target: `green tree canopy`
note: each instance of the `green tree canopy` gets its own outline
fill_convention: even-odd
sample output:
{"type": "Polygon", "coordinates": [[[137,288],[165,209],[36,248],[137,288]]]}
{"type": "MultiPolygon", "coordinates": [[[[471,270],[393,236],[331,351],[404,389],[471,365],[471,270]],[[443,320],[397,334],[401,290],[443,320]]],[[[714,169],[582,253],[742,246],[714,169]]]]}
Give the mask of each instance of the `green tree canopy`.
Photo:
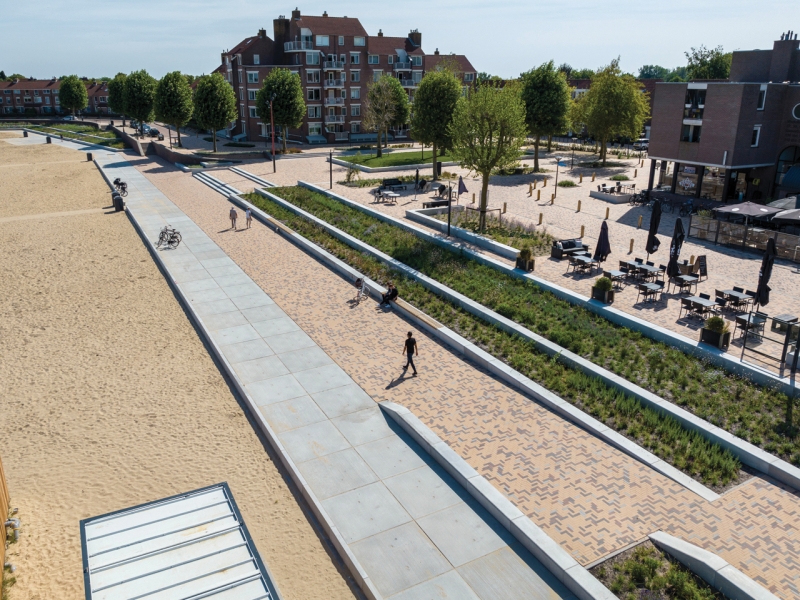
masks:
{"type": "Polygon", "coordinates": [[[583,69],[573,69],[571,73],[567,77],[570,79],[591,79],[596,72],[596,71],[592,69],[585,68],[583,69]]]}
{"type": "Polygon", "coordinates": [[[518,160],[527,135],[527,126],[525,120],[525,106],[521,98],[518,85],[510,85],[502,88],[489,86],[482,86],[465,97],[458,100],[449,129],[452,140],[452,153],[462,166],[480,174],[482,178],[482,184],[480,204],[480,226],[482,232],[485,227],[485,218],[488,200],[488,184],[492,170],[508,168],[518,160]]]}
{"type": "Polygon", "coordinates": [[[85,83],[76,75],[63,77],[59,83],[59,103],[62,108],[71,111],[73,115],[78,111],[84,109],[88,104],[88,95],[85,83]]]}
{"type": "Polygon", "coordinates": [[[13,73],[10,75],[6,76],[6,80],[12,80],[16,79],[23,80],[28,79],[27,77],[21,74],[17,73],[13,73]]]}
{"type": "Polygon", "coordinates": [[[460,82],[451,71],[444,69],[437,71],[432,71],[425,74],[415,94],[411,122],[411,134],[413,138],[423,144],[431,145],[433,150],[432,156],[433,176],[434,181],[439,177],[436,171],[437,152],[440,149],[446,149],[450,147],[450,133],[449,128],[455,108],[462,91],[460,82]]]}
{"type": "Polygon", "coordinates": [[[6,81],[7,79],[7,77],[4,71],[2,70],[0,70],[0,81],[6,81]]]}
{"type": "Polygon", "coordinates": [[[194,96],[194,118],[200,127],[211,130],[213,142],[213,151],[217,152],[216,131],[224,127],[237,118],[236,97],[233,89],[220,73],[214,73],[210,75],[201,77],[198,81],[194,96]]]}
{"type": "Polygon", "coordinates": [[[134,119],[138,120],[142,129],[145,122],[152,121],[154,117],[155,95],[157,84],[156,80],[148,74],[146,70],[141,70],[130,73],[125,80],[123,97],[124,101],[124,110],[125,114],[134,119]]]}
{"type": "Polygon", "coordinates": [[[270,102],[274,95],[273,112],[273,119],[276,127],[283,130],[283,151],[287,149],[288,128],[297,128],[301,126],[306,112],[306,108],[300,76],[287,69],[279,68],[272,70],[263,81],[262,87],[258,92],[256,98],[257,115],[266,123],[270,118],[270,102]]]}
{"type": "Polygon", "coordinates": [[[364,109],[363,124],[368,131],[374,131],[378,132],[377,157],[382,156],[382,146],[381,139],[385,133],[388,141],[388,130],[391,126],[406,123],[409,116],[409,108],[408,97],[399,80],[391,75],[383,74],[379,80],[369,85],[364,109]]]}
{"type": "Polygon", "coordinates": [[[601,147],[601,156],[604,167],[606,163],[606,144],[615,134],[635,138],[641,134],[644,124],[650,113],[647,93],[641,90],[641,84],[631,75],[621,73],[617,59],[594,75],[589,90],[573,104],[570,117],[573,123],[583,123],[594,137],[599,140],[601,147]]]}
{"type": "Polygon", "coordinates": [[[125,83],[127,76],[123,73],[119,73],[107,84],[108,92],[108,105],[111,111],[115,113],[125,115],[124,93],[125,83]]]}
{"type": "Polygon", "coordinates": [[[707,49],[702,45],[698,48],[691,47],[690,53],[686,51],[688,76],[691,79],[726,79],[729,77],[732,58],[732,53],[724,53],[722,45],[712,49],[707,49]]]}
{"type": "Polygon", "coordinates": [[[534,136],[534,170],[539,171],[539,145],[541,136],[552,136],[566,131],[569,125],[568,120],[568,112],[571,104],[570,89],[566,79],[565,72],[555,68],[552,60],[536,68],[521,75],[521,97],[525,105],[526,121],[530,135],[534,136]]]}
{"type": "Polygon", "coordinates": [[[644,65],[639,68],[638,77],[640,79],[666,79],[666,77],[670,72],[670,70],[664,67],[657,65],[644,65]]]}
{"type": "Polygon", "coordinates": [[[175,127],[178,135],[178,145],[181,147],[180,128],[190,121],[194,108],[192,91],[184,75],[178,70],[165,75],[158,83],[155,96],[155,110],[156,118],[175,127]]]}

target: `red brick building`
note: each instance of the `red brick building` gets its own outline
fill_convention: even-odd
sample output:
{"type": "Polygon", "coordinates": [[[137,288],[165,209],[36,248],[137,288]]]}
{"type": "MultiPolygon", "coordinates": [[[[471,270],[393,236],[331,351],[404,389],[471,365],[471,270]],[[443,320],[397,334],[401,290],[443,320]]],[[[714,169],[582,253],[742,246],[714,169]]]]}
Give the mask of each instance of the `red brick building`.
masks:
{"type": "MultiPolygon", "coordinates": [[[[59,101],[59,80],[54,78],[49,80],[35,80],[35,79],[0,81],[0,114],[7,115],[15,114],[44,116],[61,114],[68,111],[62,111],[59,101]]],[[[107,100],[108,92],[107,83],[85,80],[88,96],[88,106],[80,113],[85,114],[109,114],[107,100]]]]}
{"type": "MultiPolygon", "coordinates": [[[[568,79],[568,84],[572,89],[571,94],[572,100],[576,99],[588,91],[591,85],[591,79],[568,79]]],[[[649,103],[651,115],[653,110],[656,84],[663,81],[662,79],[636,79],[641,87],[641,91],[647,93],[649,98],[649,103]]],[[[645,122],[645,126],[644,136],[649,139],[651,126],[651,118],[645,122]]]]}
{"type": "MultiPolygon", "coordinates": [[[[362,131],[362,108],[368,84],[385,74],[390,74],[399,80],[413,102],[414,93],[425,72],[435,68],[444,59],[451,58],[458,66],[464,87],[472,86],[477,73],[467,58],[461,55],[426,54],[422,48],[422,34],[416,30],[403,37],[384,36],[382,31],[370,36],[357,18],[302,15],[299,10],[293,10],[290,20],[282,16],[273,21],[273,40],[262,28],[256,36],[244,40],[231,49],[221,54],[222,64],[217,69],[235,90],[239,105],[239,117],[227,131],[232,138],[266,142],[270,135],[269,120],[257,117],[255,99],[264,79],[273,68],[288,68],[301,78],[307,111],[303,124],[298,130],[290,130],[290,139],[310,143],[375,140],[376,134],[362,131]]],[[[407,138],[408,125],[403,125],[391,133],[392,138],[407,138]]]]}

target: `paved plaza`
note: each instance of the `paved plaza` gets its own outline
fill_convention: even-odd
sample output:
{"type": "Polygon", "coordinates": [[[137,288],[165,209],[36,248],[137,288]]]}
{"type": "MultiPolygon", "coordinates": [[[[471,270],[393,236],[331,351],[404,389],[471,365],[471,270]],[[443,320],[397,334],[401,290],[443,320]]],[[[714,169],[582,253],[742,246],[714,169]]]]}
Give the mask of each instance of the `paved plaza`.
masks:
{"type": "MultiPolygon", "coordinates": [[[[271,230],[256,223],[250,231],[229,231],[229,201],[197,180],[157,159],[132,159],[140,170],[226,253],[283,311],[375,401],[390,400],[407,407],[583,565],[589,565],[661,529],[712,551],[784,598],[800,594],[800,543],[793,532],[800,510],[798,494],[757,476],[710,503],[519,394],[441,346],[421,332],[414,332],[420,344],[419,378],[404,377],[401,368],[402,341],[411,326],[393,312],[379,310],[371,301],[352,308],[353,286],[271,230]]],[[[290,168],[297,178],[320,181],[320,169],[313,169],[315,159],[280,161],[281,178],[270,175],[271,165],[245,167],[277,183],[293,183],[285,172],[290,168]]],[[[213,174],[245,190],[251,187],[224,170],[213,174]]]]}

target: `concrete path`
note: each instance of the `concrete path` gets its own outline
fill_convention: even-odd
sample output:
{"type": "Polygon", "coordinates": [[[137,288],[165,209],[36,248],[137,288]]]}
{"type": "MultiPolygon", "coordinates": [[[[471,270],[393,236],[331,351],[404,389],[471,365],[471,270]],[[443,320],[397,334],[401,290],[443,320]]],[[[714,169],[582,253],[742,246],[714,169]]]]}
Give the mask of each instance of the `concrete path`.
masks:
{"type": "Polygon", "coordinates": [[[710,503],[515,392],[419,332],[414,333],[420,343],[419,378],[404,377],[401,371],[401,345],[409,324],[391,312],[377,311],[373,302],[351,307],[352,286],[271,230],[258,224],[250,231],[236,233],[225,231],[225,219],[231,203],[208,187],[158,160],[143,159],[135,161],[141,170],[226,251],[347,373],[376,400],[390,400],[407,407],[584,566],[593,564],[660,529],[716,553],[781,597],[800,597],[800,544],[796,532],[800,509],[798,494],[757,476],[710,503]]]}
{"type": "Polygon", "coordinates": [[[561,598],[572,597],[562,585],[403,432],[385,418],[374,400],[273,301],[210,237],[123,158],[111,156],[97,160],[111,181],[118,176],[128,183],[127,210],[150,240],[157,240],[160,229],[167,223],[180,231],[184,241],[177,249],[159,251],[170,277],[181,290],[215,344],[220,347],[235,376],[278,437],[332,523],[382,597],[408,600],[428,598],[561,598]]]}

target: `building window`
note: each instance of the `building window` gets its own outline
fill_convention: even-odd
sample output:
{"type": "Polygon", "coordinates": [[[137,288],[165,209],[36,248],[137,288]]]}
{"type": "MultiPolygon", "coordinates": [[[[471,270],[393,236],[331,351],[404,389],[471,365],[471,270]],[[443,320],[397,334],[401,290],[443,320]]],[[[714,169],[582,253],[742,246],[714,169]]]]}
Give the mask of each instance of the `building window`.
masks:
{"type": "Polygon", "coordinates": [[[255,90],[248,90],[248,100],[253,101],[257,100],[256,99],[257,91],[255,90]]]}
{"type": "Polygon", "coordinates": [[[343,99],[346,99],[347,97],[347,93],[346,89],[342,88],[343,89],[339,90],[339,97],[343,99]]]}
{"type": "Polygon", "coordinates": [[[707,89],[687,89],[685,101],[685,105],[687,108],[691,107],[698,108],[702,108],[705,103],[706,93],[707,89]]]}
{"type": "Polygon", "coordinates": [[[373,72],[373,81],[376,82],[380,79],[383,74],[383,70],[376,70],[374,71],[373,72]]]}
{"type": "Polygon", "coordinates": [[[356,70],[352,70],[354,71],[350,71],[350,81],[353,82],[360,82],[360,71],[356,70]]]}
{"type": "Polygon", "coordinates": [[[350,53],[350,64],[360,64],[360,53],[350,53]]]}
{"type": "Polygon", "coordinates": [[[365,37],[361,36],[355,36],[354,39],[354,46],[365,46],[365,37]]]}
{"type": "Polygon", "coordinates": [[[21,91],[19,89],[15,89],[14,92],[15,95],[20,95],[21,91]]]}
{"type": "Polygon", "coordinates": [[[321,118],[321,107],[319,106],[309,106],[308,109],[308,118],[321,118]]]}
{"type": "Polygon", "coordinates": [[[329,46],[329,36],[327,35],[317,35],[316,38],[316,45],[318,46],[322,46],[326,47],[329,46]]]}
{"type": "Polygon", "coordinates": [[[796,104],[798,105],[795,105],[792,111],[792,115],[796,120],[800,120],[800,104],[796,104]]]}
{"type": "Polygon", "coordinates": [[[470,82],[474,81],[474,73],[465,73],[464,77],[464,81],[466,82],[470,82]]]}
{"type": "Polygon", "coordinates": [[[351,123],[351,133],[353,133],[357,134],[361,132],[361,124],[359,123],[351,123]]]}
{"type": "Polygon", "coordinates": [[[239,90],[239,99],[240,101],[244,99],[243,92],[243,88],[240,87],[239,90]]]}
{"type": "Polygon", "coordinates": [[[320,70],[306,70],[307,76],[307,83],[320,83],[320,70]]]}
{"type": "Polygon", "coordinates": [[[394,62],[394,57],[393,55],[389,55],[388,58],[388,64],[393,64],[394,62]]]}
{"type": "Polygon", "coordinates": [[[682,142],[699,143],[702,126],[698,125],[690,125],[684,124],[683,126],[681,140],[682,142]]]}
{"type": "Polygon", "coordinates": [[[416,71],[412,72],[412,81],[416,84],[420,83],[422,78],[423,73],[420,71],[416,71]]]}
{"type": "Polygon", "coordinates": [[[379,64],[379,56],[377,55],[368,55],[368,64],[379,64]]]}
{"type": "Polygon", "coordinates": [[[412,59],[412,64],[415,66],[421,66],[422,64],[422,57],[420,56],[413,56],[412,59]]]}
{"type": "Polygon", "coordinates": [[[461,92],[462,97],[467,97],[468,95],[469,87],[467,86],[462,86],[462,94],[461,92]]]}
{"type": "Polygon", "coordinates": [[[352,117],[356,117],[361,115],[360,110],[360,105],[351,105],[351,115],[352,117]]]}
{"type": "Polygon", "coordinates": [[[252,118],[257,118],[257,111],[256,107],[249,107],[249,116],[252,118]]]}
{"type": "Polygon", "coordinates": [[[307,89],[307,100],[312,101],[316,100],[320,100],[321,96],[319,88],[311,88],[307,89]]]}
{"type": "Polygon", "coordinates": [[[765,106],[765,102],[767,87],[766,85],[761,85],[758,98],[757,110],[764,110],[765,106]]]}
{"type": "Polygon", "coordinates": [[[760,139],[761,125],[756,125],[753,129],[751,140],[751,147],[758,147],[760,139]]]}
{"type": "Polygon", "coordinates": [[[316,52],[311,53],[306,53],[306,64],[311,65],[320,65],[320,54],[316,52]]]}
{"type": "Polygon", "coordinates": [[[258,73],[256,72],[247,72],[247,83],[258,83],[258,73]]]}
{"type": "Polygon", "coordinates": [[[39,91],[38,90],[34,90],[33,94],[35,95],[33,96],[37,96],[39,95],[39,91]]]}
{"type": "Polygon", "coordinates": [[[259,65],[260,63],[260,55],[256,54],[254,54],[253,57],[253,64],[255,65],[259,65]]]}
{"type": "Polygon", "coordinates": [[[345,39],[344,36],[338,36],[338,44],[339,46],[343,46],[345,42],[344,39],[345,39]]]}
{"type": "Polygon", "coordinates": [[[350,98],[353,99],[360,99],[360,88],[356,87],[351,87],[350,90],[350,98]]]}
{"type": "Polygon", "coordinates": [[[309,123],[309,135],[316,135],[318,136],[322,134],[322,125],[319,123],[309,123]]]}

